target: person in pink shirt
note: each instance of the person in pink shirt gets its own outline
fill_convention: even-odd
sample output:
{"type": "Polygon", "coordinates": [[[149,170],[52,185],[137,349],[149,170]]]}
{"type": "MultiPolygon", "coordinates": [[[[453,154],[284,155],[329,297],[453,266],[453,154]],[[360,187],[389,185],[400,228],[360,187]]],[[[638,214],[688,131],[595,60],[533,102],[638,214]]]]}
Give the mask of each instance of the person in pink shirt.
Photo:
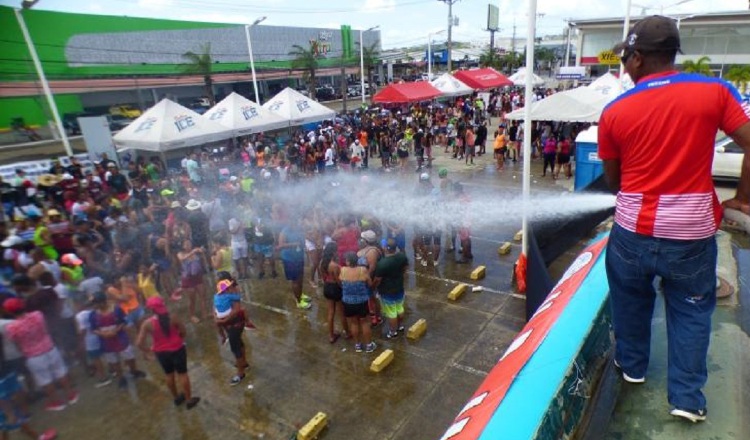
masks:
{"type": "Polygon", "coordinates": [[[167,385],[173,397],[175,406],[179,406],[185,403],[188,410],[196,406],[201,398],[192,396],[191,391],[191,385],[187,369],[187,357],[184,339],[185,333],[185,326],[177,317],[171,317],[163,299],[157,296],[148,299],[146,305],[155,315],[144,321],[140,329],[136,344],[150,359],[152,352],[156,357],[166,376],[167,385]],[[176,382],[176,378],[179,379],[183,392],[178,394],[176,382]],[[146,338],[150,335],[153,343],[149,349],[146,344],[146,338]]]}
{"type": "Polygon", "coordinates": [[[26,306],[25,301],[19,298],[9,298],[4,301],[2,305],[6,312],[16,320],[6,326],[6,333],[9,340],[16,344],[26,359],[26,365],[37,386],[45,391],[48,400],[45,409],[51,411],[62,411],[66,406],[65,400],[69,404],[75,404],[79,398],[79,393],[72,388],[69,378],[67,368],[60,353],[53,343],[46,326],[44,316],[38,311],[26,312],[26,306]],[[67,399],[63,400],[56,399],[56,389],[55,385],[59,386],[63,391],[67,399]]]}

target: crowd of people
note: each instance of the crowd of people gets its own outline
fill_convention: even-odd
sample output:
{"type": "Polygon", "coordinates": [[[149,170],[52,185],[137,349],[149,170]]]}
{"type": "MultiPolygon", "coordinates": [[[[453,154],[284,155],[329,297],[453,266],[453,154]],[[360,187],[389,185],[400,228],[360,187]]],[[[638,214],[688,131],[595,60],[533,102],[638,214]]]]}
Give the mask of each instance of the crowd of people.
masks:
{"type": "MultiPolygon", "coordinates": [[[[386,322],[385,339],[399,338],[404,332],[405,271],[408,267],[406,229],[413,226],[411,243],[416,265],[434,267],[442,256],[457,255],[457,264],[472,261],[470,223],[439,224],[417,219],[412,223],[367,207],[367,197],[385,185],[370,175],[354,172],[374,167],[377,158],[383,171],[416,169],[418,178],[413,185],[401,173],[389,181],[406,188],[426,204],[451,203],[468,210],[469,198],[444,168],[431,175],[432,161],[439,149],[469,164],[485,150],[491,118],[500,118],[508,95],[496,93],[487,105],[475,96],[457,100],[449,105],[417,105],[399,110],[367,109],[328,121],[306,132],[297,130],[288,140],[260,134],[235,141],[232,145],[198,149],[185,156],[171,171],[160,157],[139,158],[122,168],[105,155],[90,168],[72,158],[69,167],[55,162],[48,173],[33,179],[19,169],[11,182],[1,182],[4,222],[0,222],[0,243],[3,253],[0,275],[1,331],[3,348],[0,408],[6,427],[19,426],[36,438],[53,438],[55,432],[37,433],[28,425],[28,397],[42,393],[46,410],[59,411],[80,399],[69,377],[69,366],[80,365],[94,380],[94,387],[124,386],[145,376],[135,354],[137,349],[160,363],[176,406],[195,407],[201,399],[193,394],[187,370],[186,326],[214,325],[220,342],[227,342],[236,362],[229,384],[241,384],[249,367],[242,332],[255,327],[241,301],[247,298],[248,279],[286,278],[293,308],[308,310],[319,287],[327,308],[328,340],[350,339],[356,352],[372,353],[377,347],[372,329],[386,322]]],[[[493,149],[499,164],[520,159],[519,142],[524,138],[519,124],[505,120],[498,124],[493,149]]],[[[539,139],[553,139],[552,125],[540,124],[539,139]]],[[[559,136],[570,137],[576,127],[558,126],[559,136]]]]}

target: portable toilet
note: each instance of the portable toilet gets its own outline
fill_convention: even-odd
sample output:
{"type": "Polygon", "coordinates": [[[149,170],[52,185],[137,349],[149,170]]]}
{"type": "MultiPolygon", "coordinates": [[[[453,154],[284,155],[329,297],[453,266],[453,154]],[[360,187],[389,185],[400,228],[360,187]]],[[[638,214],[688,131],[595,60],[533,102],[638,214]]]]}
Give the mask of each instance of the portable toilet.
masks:
{"type": "Polygon", "coordinates": [[[576,149],[575,156],[576,164],[574,186],[574,191],[580,191],[600,176],[603,172],[603,167],[602,162],[598,155],[598,126],[592,126],[586,130],[579,133],[575,139],[576,145],[576,149]]]}

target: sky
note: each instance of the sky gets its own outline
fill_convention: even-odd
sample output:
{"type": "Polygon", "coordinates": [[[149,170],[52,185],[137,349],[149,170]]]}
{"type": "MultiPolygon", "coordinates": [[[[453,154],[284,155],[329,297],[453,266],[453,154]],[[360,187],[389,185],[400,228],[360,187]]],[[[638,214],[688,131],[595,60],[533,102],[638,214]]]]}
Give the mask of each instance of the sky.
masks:
{"type": "MultiPolygon", "coordinates": [[[[447,23],[448,7],[442,0],[40,0],[33,8],[68,12],[145,17],[226,23],[250,23],[263,16],[268,17],[261,25],[277,25],[307,27],[338,28],[344,23],[355,29],[367,29],[374,26],[380,26],[382,45],[384,49],[425,44],[429,34],[445,30],[447,23]]],[[[485,31],[487,24],[487,7],[490,2],[500,8],[499,30],[495,38],[512,37],[515,22],[516,35],[520,38],[526,35],[528,1],[494,0],[458,0],[453,7],[453,15],[459,18],[459,25],[453,28],[453,40],[483,44],[489,41],[489,32],[485,31]]],[[[561,35],[568,19],[624,17],[627,0],[537,0],[537,35],[561,35]]],[[[632,0],[632,15],[639,15],[645,9],[645,14],[675,15],[744,10],[748,9],[748,0],[632,0]]],[[[0,4],[17,7],[21,0],[0,0],[0,4]]],[[[445,40],[446,36],[445,32],[432,37],[434,42],[445,40]]]]}

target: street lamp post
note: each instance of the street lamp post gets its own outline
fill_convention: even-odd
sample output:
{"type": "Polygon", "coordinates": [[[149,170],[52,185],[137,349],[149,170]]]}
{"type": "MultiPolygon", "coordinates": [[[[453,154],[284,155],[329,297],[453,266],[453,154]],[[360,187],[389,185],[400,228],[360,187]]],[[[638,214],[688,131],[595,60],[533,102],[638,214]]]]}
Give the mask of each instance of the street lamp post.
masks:
{"type": "Polygon", "coordinates": [[[360,30],[360,72],[361,94],[361,100],[362,104],[365,104],[365,97],[364,74],[364,52],[363,37],[363,33],[378,29],[379,25],[370,28],[366,30],[360,30]]]}
{"type": "Polygon", "coordinates": [[[432,70],[433,58],[431,48],[432,36],[440,34],[446,31],[445,29],[432,33],[428,33],[428,48],[427,46],[428,51],[427,55],[428,59],[428,81],[432,81],[432,70]]]}
{"type": "Polygon", "coordinates": [[[250,25],[245,25],[245,30],[251,70],[252,79],[254,91],[254,101],[258,104],[260,104],[259,100],[259,96],[256,75],[254,64],[254,59],[250,34],[250,28],[256,26],[268,17],[264,16],[257,19],[250,25]]]}
{"type": "MultiPolygon", "coordinates": [[[[46,99],[52,113],[56,128],[68,156],[72,156],[73,152],[63,125],[52,93],[45,75],[39,58],[22,14],[22,10],[14,9],[17,21],[22,33],[41,83],[46,99]]],[[[22,5],[24,9],[28,9],[36,3],[36,1],[24,1],[22,5]]]]}
{"type": "MultiPolygon", "coordinates": [[[[626,8],[626,12],[624,20],[623,31],[623,35],[622,42],[626,39],[629,31],[631,14],[632,0],[627,0],[626,8]]],[[[619,68],[619,78],[622,79],[624,74],[624,65],[621,61],[619,68]]]]}

